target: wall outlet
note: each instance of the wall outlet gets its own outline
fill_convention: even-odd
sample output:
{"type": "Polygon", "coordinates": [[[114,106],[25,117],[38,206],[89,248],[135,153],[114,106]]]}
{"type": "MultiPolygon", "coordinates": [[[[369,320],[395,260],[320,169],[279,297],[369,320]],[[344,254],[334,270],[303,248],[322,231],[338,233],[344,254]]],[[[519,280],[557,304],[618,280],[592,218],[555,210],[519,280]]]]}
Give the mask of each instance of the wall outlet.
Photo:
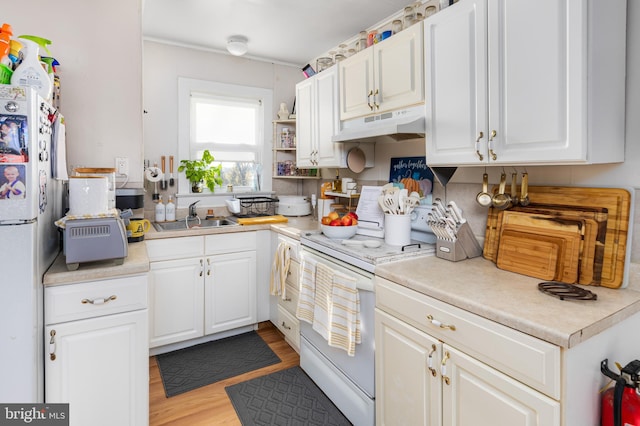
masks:
{"type": "Polygon", "coordinates": [[[115,162],[116,174],[119,175],[128,175],[129,173],[129,159],[126,157],[117,157],[115,158],[115,162]]]}

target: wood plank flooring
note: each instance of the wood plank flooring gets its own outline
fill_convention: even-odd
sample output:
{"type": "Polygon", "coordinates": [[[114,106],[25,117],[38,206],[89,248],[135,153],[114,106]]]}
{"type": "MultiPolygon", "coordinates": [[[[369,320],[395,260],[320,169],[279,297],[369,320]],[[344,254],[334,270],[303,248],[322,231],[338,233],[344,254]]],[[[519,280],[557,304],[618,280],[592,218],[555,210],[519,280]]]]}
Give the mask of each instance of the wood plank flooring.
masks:
{"type": "Polygon", "coordinates": [[[284,340],[283,336],[271,322],[265,322],[259,324],[258,333],[283,362],[269,366],[203,387],[169,398],[165,396],[164,389],[155,357],[150,357],[149,368],[150,381],[149,396],[149,426],[161,426],[165,425],[178,426],[241,425],[232,404],[225,391],[224,387],[299,365],[299,356],[284,340]]]}

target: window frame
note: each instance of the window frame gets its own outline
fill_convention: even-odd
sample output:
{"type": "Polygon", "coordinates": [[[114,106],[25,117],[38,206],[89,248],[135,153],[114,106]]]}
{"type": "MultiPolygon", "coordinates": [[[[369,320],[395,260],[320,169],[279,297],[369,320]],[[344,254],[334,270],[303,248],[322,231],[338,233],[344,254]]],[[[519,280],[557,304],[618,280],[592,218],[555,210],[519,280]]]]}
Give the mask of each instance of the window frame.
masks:
{"type": "MultiPolygon", "coordinates": [[[[178,77],[178,160],[176,164],[176,169],[179,165],[181,159],[190,158],[192,150],[191,141],[192,118],[191,113],[191,94],[215,95],[233,98],[259,99],[262,103],[263,120],[262,127],[262,136],[263,144],[259,154],[262,166],[262,175],[260,193],[272,191],[271,174],[272,142],[271,121],[273,106],[273,90],[269,89],[204,80],[178,77]]],[[[190,184],[183,173],[178,173],[178,198],[222,196],[230,196],[225,187],[213,193],[208,191],[197,194],[191,193],[190,184]]],[[[181,202],[178,207],[183,207],[181,202]]]]}

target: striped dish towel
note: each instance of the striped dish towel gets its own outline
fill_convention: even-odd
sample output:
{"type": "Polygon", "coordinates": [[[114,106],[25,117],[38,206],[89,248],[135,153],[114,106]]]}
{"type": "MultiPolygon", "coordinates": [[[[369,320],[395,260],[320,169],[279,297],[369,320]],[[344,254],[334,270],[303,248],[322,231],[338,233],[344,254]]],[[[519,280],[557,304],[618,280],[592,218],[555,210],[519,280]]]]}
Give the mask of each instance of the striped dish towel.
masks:
{"type": "Polygon", "coordinates": [[[329,340],[329,328],[332,303],[332,290],[334,271],[329,267],[322,263],[318,263],[316,269],[314,308],[314,316],[312,326],[313,330],[319,333],[325,340],[329,340]]]}
{"type": "Polygon", "coordinates": [[[270,295],[281,295],[282,299],[286,299],[286,286],[285,282],[290,266],[290,247],[288,243],[281,241],[277,248],[274,258],[271,270],[270,289],[270,295]]]}
{"type": "Polygon", "coordinates": [[[301,265],[299,298],[296,313],[296,317],[301,320],[312,324],[314,319],[314,305],[315,293],[316,271],[317,261],[310,259],[303,259],[301,265]]]}
{"type": "Polygon", "coordinates": [[[356,280],[338,273],[335,273],[333,277],[332,294],[332,306],[330,318],[330,324],[328,344],[333,347],[344,349],[349,356],[355,356],[355,345],[361,343],[360,326],[360,307],[359,294],[356,285],[356,280]]]}

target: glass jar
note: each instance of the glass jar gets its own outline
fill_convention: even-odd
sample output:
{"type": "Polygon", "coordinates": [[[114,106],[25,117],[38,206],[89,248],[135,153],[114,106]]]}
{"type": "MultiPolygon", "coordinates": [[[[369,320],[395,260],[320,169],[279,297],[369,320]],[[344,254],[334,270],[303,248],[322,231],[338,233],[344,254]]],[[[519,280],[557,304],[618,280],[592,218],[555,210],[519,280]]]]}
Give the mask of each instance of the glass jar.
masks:
{"type": "Polygon", "coordinates": [[[407,28],[417,22],[416,19],[416,15],[415,10],[413,6],[408,6],[404,8],[404,28],[407,28]]]}
{"type": "Polygon", "coordinates": [[[333,65],[333,60],[329,57],[321,57],[317,59],[317,67],[316,65],[317,72],[321,72],[327,69],[333,65]]]}
{"type": "Polygon", "coordinates": [[[402,21],[399,19],[397,19],[392,21],[392,33],[395,34],[400,33],[398,32],[402,31],[403,27],[402,21]]]}
{"type": "Polygon", "coordinates": [[[368,35],[366,31],[360,31],[358,40],[357,45],[357,52],[362,51],[367,48],[368,35]]]}

